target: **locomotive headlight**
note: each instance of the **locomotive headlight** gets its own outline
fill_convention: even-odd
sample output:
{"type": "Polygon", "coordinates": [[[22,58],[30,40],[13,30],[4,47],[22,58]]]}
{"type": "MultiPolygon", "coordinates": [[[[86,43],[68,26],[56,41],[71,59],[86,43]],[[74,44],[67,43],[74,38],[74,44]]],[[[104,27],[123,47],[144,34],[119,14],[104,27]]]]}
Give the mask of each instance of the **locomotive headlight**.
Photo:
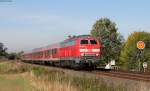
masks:
{"type": "Polygon", "coordinates": [[[84,56],[84,53],[81,53],[81,56],[84,56]]]}
{"type": "Polygon", "coordinates": [[[96,56],[99,56],[99,54],[96,54],[96,56]]]}
{"type": "Polygon", "coordinates": [[[88,49],[79,49],[80,52],[88,52],[88,49]]]}
{"type": "Polygon", "coordinates": [[[100,52],[100,49],[92,49],[92,52],[100,52]]]}

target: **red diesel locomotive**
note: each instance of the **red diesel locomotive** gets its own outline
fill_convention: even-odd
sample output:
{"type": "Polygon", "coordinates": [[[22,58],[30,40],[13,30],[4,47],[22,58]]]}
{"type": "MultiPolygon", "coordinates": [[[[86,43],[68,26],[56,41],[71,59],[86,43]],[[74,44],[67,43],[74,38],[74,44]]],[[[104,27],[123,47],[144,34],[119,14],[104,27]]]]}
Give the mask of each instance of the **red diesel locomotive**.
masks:
{"type": "Polygon", "coordinates": [[[101,55],[101,45],[98,41],[98,40],[88,35],[81,35],[79,36],[71,37],[59,43],[51,45],[49,45],[45,47],[33,49],[32,51],[24,53],[22,56],[22,60],[26,62],[39,63],[43,63],[60,66],[65,67],[78,68],[82,69],[83,68],[92,68],[96,67],[99,62],[99,58],[101,55]]]}

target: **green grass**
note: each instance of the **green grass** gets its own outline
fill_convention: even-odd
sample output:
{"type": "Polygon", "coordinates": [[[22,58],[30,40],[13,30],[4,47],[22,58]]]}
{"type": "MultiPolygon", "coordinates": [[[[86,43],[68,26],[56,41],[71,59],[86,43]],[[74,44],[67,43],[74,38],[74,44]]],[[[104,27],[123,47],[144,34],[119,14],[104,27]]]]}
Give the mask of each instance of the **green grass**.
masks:
{"type": "Polygon", "coordinates": [[[22,76],[23,73],[29,71],[29,69],[30,67],[26,65],[22,65],[15,62],[10,61],[10,62],[8,61],[6,62],[1,62],[0,65],[0,91],[33,91],[33,87],[34,86],[30,85],[30,79],[27,77],[22,76]]]}
{"type": "Polygon", "coordinates": [[[0,74],[6,74],[4,73],[9,74],[13,74],[26,72],[31,70],[31,68],[33,68],[28,65],[17,63],[13,61],[7,61],[5,62],[1,62],[0,65],[0,74]]]}
{"type": "Polygon", "coordinates": [[[45,68],[41,67],[36,67],[32,69],[32,73],[37,77],[40,79],[45,81],[46,82],[54,83],[56,82],[62,84],[66,84],[74,87],[78,89],[78,91],[127,91],[126,88],[120,87],[122,86],[118,87],[108,86],[107,85],[104,81],[94,78],[84,77],[81,76],[81,77],[66,75],[63,71],[55,70],[49,70],[45,68]]]}
{"type": "Polygon", "coordinates": [[[69,75],[62,71],[58,70],[51,70],[47,68],[39,66],[33,66],[25,64],[21,64],[14,62],[1,62],[0,65],[0,91],[127,91],[126,88],[121,87],[115,87],[107,86],[107,85],[104,81],[91,77],[90,78],[85,76],[86,77],[80,76],[82,77],[73,76],[69,75]]]}
{"type": "Polygon", "coordinates": [[[33,88],[30,84],[30,80],[22,77],[23,76],[17,75],[0,75],[0,91],[32,91],[33,88]]]}

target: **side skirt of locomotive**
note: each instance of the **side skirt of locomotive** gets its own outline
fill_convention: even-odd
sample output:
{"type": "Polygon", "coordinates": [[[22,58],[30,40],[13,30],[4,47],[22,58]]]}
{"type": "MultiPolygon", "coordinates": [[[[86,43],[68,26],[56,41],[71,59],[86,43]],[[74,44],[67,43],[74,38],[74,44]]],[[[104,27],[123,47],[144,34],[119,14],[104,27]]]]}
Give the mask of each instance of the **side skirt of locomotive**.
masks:
{"type": "Polygon", "coordinates": [[[36,64],[41,64],[55,66],[67,68],[70,68],[78,70],[87,69],[95,69],[98,63],[98,61],[94,59],[85,59],[87,60],[83,59],[85,60],[77,58],[75,59],[73,58],[63,59],[64,58],[57,60],[21,60],[24,62],[36,64]]]}
{"type": "Polygon", "coordinates": [[[69,58],[65,59],[61,59],[60,61],[60,65],[63,67],[67,67],[75,69],[95,69],[98,63],[98,60],[97,60],[90,58],[86,59],[76,58],[69,58]]]}

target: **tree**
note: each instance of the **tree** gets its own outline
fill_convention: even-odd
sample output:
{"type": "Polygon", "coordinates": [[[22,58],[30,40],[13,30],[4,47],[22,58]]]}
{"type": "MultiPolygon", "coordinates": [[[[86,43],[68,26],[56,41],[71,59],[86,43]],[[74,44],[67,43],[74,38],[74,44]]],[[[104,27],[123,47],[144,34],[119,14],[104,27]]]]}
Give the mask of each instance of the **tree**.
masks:
{"type": "Polygon", "coordinates": [[[110,61],[112,59],[118,60],[119,58],[120,51],[122,47],[124,40],[123,36],[119,35],[121,34],[117,32],[116,24],[109,19],[107,18],[102,18],[98,20],[97,20],[95,24],[93,26],[91,31],[91,35],[99,40],[103,47],[102,46],[103,51],[102,49],[103,54],[101,58],[101,62],[105,62],[105,63],[110,61]]]}
{"type": "MultiPolygon", "coordinates": [[[[147,61],[149,65],[150,63],[150,33],[146,32],[142,31],[144,32],[135,32],[131,34],[130,35],[125,43],[125,44],[122,50],[121,51],[120,60],[120,64],[122,64],[122,66],[126,69],[138,69],[139,65],[139,60],[138,62],[139,58],[141,63],[145,61],[146,63],[147,61]],[[137,42],[140,41],[144,41],[146,45],[144,50],[139,50],[137,47],[137,42]],[[143,53],[140,53],[141,52],[143,53]]],[[[141,66],[142,68],[142,65],[141,66]]]]}
{"type": "Polygon", "coordinates": [[[9,53],[8,58],[9,60],[13,60],[17,59],[17,54],[15,53],[9,53]]]}
{"type": "Polygon", "coordinates": [[[25,51],[21,51],[17,53],[17,57],[15,58],[20,59],[21,59],[22,55],[24,52],[25,51]]]}
{"type": "Polygon", "coordinates": [[[3,57],[1,56],[6,57],[7,55],[7,51],[6,53],[7,48],[3,46],[5,45],[4,44],[0,42],[0,56],[3,57]]]}
{"type": "Polygon", "coordinates": [[[13,52],[8,54],[8,59],[10,60],[21,59],[21,57],[24,52],[25,51],[21,51],[17,53],[13,52]]]}

